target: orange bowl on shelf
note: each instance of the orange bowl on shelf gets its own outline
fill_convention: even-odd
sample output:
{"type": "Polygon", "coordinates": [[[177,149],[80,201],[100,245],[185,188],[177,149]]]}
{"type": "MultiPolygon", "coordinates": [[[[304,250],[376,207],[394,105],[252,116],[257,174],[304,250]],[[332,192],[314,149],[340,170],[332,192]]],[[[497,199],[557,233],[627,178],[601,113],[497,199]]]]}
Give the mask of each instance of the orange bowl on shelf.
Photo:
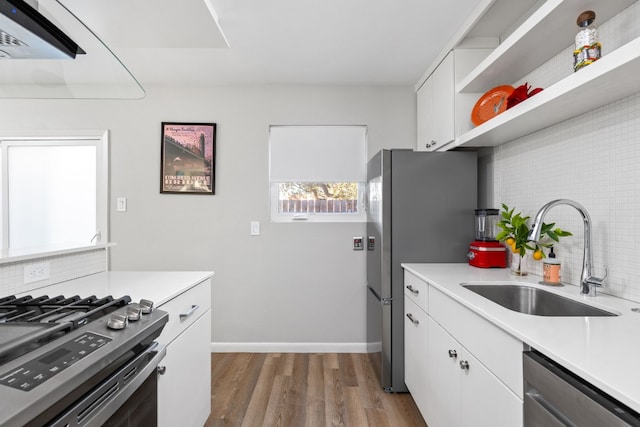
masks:
{"type": "Polygon", "coordinates": [[[507,98],[510,96],[514,89],[511,85],[502,85],[493,88],[480,97],[472,109],[471,118],[472,121],[477,127],[483,123],[505,111],[507,107],[507,98]]]}

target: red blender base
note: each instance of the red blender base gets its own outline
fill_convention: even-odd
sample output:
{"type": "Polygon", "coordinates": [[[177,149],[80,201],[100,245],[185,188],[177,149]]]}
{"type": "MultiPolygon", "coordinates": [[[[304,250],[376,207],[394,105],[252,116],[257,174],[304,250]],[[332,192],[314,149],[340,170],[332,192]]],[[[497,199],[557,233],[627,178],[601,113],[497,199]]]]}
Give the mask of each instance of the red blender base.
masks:
{"type": "Polygon", "coordinates": [[[469,260],[469,265],[481,268],[506,268],[507,264],[507,254],[506,247],[497,241],[479,241],[477,240],[471,243],[467,256],[469,260]]]}

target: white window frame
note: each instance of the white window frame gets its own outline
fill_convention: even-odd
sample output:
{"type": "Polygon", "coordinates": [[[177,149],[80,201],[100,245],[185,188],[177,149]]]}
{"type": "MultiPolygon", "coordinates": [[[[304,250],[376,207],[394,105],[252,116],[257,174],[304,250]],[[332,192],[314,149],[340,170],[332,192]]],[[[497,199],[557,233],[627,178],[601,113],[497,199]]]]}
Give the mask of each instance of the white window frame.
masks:
{"type": "MultiPolygon", "coordinates": [[[[272,181],[271,164],[271,134],[269,141],[269,174],[270,212],[271,222],[324,222],[343,223],[348,222],[361,223],[366,222],[367,218],[365,207],[366,178],[363,176],[361,180],[348,182],[357,182],[358,186],[358,213],[321,213],[307,212],[294,213],[290,212],[281,214],[278,210],[279,200],[279,184],[285,182],[277,181],[272,181]]],[[[364,131],[364,153],[362,161],[364,170],[366,171],[366,157],[368,128],[364,125],[310,125],[309,128],[334,128],[338,127],[351,128],[362,128],[364,131]]],[[[274,125],[269,128],[278,127],[304,127],[306,126],[289,125],[274,125]]],[[[346,182],[343,180],[337,181],[323,181],[326,182],[346,182]]],[[[294,180],[284,181],[287,182],[297,182],[294,180]]]]}
{"type": "Polygon", "coordinates": [[[0,203],[0,212],[2,232],[0,260],[10,261],[11,258],[54,253],[58,251],[73,251],[85,248],[92,249],[98,246],[103,246],[108,240],[109,233],[108,222],[108,171],[109,134],[107,130],[97,131],[38,131],[9,133],[3,132],[0,136],[0,185],[2,196],[0,203]],[[62,247],[30,248],[25,252],[25,248],[9,248],[9,220],[8,216],[9,208],[8,181],[7,177],[8,171],[8,148],[12,146],[74,146],[72,145],[96,146],[96,234],[92,241],[87,241],[85,246],[72,247],[66,246],[62,247]]]}

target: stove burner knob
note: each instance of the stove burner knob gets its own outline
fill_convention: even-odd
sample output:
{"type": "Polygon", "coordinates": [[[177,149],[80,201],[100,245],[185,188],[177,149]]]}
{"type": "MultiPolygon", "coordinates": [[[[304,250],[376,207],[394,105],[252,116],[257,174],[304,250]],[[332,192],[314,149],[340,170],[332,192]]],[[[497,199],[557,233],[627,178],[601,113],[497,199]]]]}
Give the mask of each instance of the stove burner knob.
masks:
{"type": "Polygon", "coordinates": [[[127,315],[129,321],[136,321],[140,319],[141,315],[141,308],[139,304],[135,303],[132,303],[127,306],[126,311],[126,317],[127,315]]]}
{"type": "Polygon", "coordinates": [[[144,299],[140,299],[139,305],[141,308],[142,314],[150,314],[153,309],[153,302],[149,300],[144,299]]]}
{"type": "Polygon", "coordinates": [[[119,313],[113,313],[110,317],[107,323],[107,325],[110,329],[114,329],[118,330],[123,329],[127,326],[128,322],[128,318],[126,315],[119,313]]]}

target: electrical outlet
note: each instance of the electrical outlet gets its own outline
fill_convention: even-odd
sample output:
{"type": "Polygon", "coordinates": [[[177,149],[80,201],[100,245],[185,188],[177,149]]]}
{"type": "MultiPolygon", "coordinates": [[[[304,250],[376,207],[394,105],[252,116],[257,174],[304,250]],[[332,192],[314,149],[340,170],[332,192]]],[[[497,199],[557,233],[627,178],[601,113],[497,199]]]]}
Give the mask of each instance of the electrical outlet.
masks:
{"type": "Polygon", "coordinates": [[[361,237],[353,237],[353,250],[362,250],[364,249],[363,242],[363,237],[359,236],[361,237]]]}
{"type": "Polygon", "coordinates": [[[25,265],[24,268],[24,284],[45,280],[50,278],[50,262],[43,262],[41,263],[25,265]]]}

